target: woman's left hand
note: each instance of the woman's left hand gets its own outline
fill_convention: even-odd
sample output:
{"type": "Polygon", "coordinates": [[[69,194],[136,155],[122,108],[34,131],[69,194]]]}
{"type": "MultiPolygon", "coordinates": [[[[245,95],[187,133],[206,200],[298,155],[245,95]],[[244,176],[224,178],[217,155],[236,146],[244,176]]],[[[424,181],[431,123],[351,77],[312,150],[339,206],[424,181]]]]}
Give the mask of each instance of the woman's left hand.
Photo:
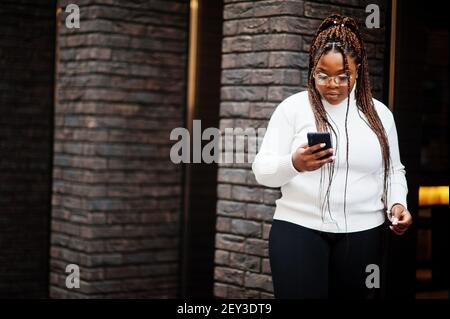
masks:
{"type": "Polygon", "coordinates": [[[410,226],[411,226],[412,222],[412,217],[410,213],[403,205],[399,204],[394,204],[391,209],[391,219],[392,225],[388,227],[397,235],[403,235],[410,226]]]}

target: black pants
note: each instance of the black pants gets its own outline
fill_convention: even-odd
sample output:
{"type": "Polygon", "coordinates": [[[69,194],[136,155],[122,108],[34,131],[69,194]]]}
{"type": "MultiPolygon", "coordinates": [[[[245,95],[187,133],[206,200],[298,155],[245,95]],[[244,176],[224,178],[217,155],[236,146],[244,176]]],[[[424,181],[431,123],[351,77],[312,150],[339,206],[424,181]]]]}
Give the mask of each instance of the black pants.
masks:
{"type": "MultiPolygon", "coordinates": [[[[384,225],[364,231],[349,233],[328,233],[311,229],[289,222],[274,219],[269,237],[269,253],[275,298],[292,298],[311,299],[324,298],[339,299],[343,298],[360,299],[374,299],[379,298],[380,289],[375,276],[381,276],[384,225]],[[373,266],[365,267],[369,265],[376,265],[378,270],[373,266]],[[366,280],[370,282],[368,287],[366,280]]],[[[378,283],[382,282],[380,277],[378,283]]]]}

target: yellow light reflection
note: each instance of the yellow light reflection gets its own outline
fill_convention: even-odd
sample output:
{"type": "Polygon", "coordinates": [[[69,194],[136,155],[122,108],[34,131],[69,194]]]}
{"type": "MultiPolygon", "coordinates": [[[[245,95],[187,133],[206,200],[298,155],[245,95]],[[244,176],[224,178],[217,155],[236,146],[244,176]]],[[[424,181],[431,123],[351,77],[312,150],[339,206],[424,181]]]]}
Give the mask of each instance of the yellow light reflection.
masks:
{"type": "Polygon", "coordinates": [[[449,205],[449,186],[420,186],[419,189],[419,206],[442,205],[449,205]]]}

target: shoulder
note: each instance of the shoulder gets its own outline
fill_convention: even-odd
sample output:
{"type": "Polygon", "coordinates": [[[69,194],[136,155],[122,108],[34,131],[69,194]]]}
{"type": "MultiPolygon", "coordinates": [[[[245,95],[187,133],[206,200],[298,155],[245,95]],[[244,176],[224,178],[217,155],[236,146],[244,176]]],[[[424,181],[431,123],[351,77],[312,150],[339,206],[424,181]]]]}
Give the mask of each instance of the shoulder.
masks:
{"type": "Polygon", "coordinates": [[[392,111],[382,102],[374,98],[372,98],[374,105],[374,107],[381,121],[385,127],[385,129],[389,129],[394,123],[394,117],[392,111]]]}
{"type": "Polygon", "coordinates": [[[282,112],[287,116],[291,115],[296,114],[299,112],[303,112],[307,110],[309,105],[308,91],[304,90],[306,91],[301,91],[293,94],[286,98],[277,106],[276,110],[282,112]]]}

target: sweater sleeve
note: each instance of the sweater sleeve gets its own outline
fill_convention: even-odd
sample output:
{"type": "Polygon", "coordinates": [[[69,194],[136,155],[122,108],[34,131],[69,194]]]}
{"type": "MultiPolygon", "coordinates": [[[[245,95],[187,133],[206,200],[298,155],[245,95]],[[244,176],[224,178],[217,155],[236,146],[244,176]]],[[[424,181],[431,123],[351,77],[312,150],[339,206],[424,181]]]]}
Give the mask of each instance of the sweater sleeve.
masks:
{"type": "Polygon", "coordinates": [[[391,163],[390,178],[390,187],[388,188],[387,201],[387,207],[389,212],[393,205],[397,203],[401,204],[407,209],[407,198],[408,188],[406,179],[405,174],[405,168],[400,159],[400,155],[398,142],[398,138],[396,126],[393,116],[392,117],[392,122],[391,127],[388,133],[388,140],[390,148],[391,163]]]}
{"type": "Polygon", "coordinates": [[[272,115],[270,120],[260,149],[256,156],[252,165],[252,169],[255,175],[257,182],[265,186],[272,187],[279,187],[287,183],[300,173],[294,167],[292,161],[291,145],[294,135],[294,127],[291,121],[293,117],[288,117],[285,113],[283,101],[276,109],[272,115]]]}

